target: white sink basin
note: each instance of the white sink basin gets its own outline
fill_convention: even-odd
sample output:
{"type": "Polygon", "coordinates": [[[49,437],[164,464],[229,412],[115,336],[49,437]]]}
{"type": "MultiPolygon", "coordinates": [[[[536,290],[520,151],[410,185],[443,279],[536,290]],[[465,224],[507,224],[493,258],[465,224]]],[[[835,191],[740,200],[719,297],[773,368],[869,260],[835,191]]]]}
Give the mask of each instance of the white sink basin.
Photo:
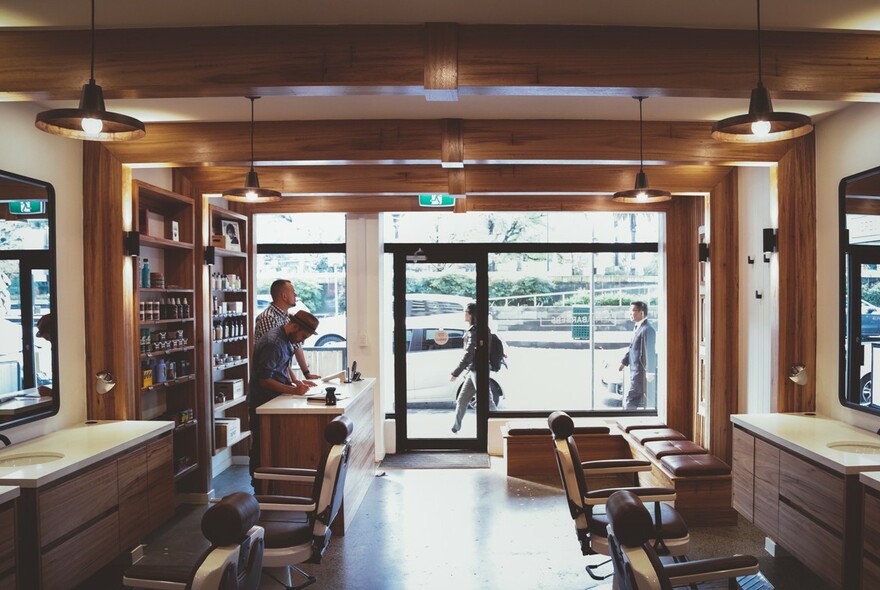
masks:
{"type": "Polygon", "coordinates": [[[24,453],[5,455],[0,458],[0,467],[17,467],[41,464],[48,463],[65,457],[62,453],[41,452],[39,453],[24,453]]]}
{"type": "Polygon", "coordinates": [[[840,441],[839,441],[826,444],[828,448],[838,451],[843,452],[859,454],[872,454],[870,455],[880,454],[880,443],[840,441]]]}

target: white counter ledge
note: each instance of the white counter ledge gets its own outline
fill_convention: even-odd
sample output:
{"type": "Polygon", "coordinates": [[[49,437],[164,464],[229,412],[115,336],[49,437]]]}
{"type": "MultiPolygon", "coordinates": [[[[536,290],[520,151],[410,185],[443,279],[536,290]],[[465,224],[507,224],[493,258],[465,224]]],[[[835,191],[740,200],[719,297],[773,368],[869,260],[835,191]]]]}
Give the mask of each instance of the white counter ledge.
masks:
{"type": "Polygon", "coordinates": [[[848,475],[869,471],[880,470],[880,454],[864,454],[840,451],[827,447],[829,443],[843,442],[880,444],[880,436],[873,433],[836,420],[802,414],[770,413],[772,414],[739,414],[731,416],[731,422],[749,432],[762,437],[784,448],[814,461],[836,472],[848,475]]]}
{"type": "Polygon", "coordinates": [[[0,486],[0,504],[6,503],[19,497],[20,493],[20,488],[16,486],[0,486]]]}
{"type": "Polygon", "coordinates": [[[309,393],[321,393],[322,397],[316,401],[310,401],[303,396],[291,395],[281,395],[258,407],[256,411],[257,415],[272,414],[333,414],[340,415],[361,395],[372,388],[375,378],[366,378],[359,381],[350,383],[321,383],[310,389],[309,393]],[[337,401],[337,406],[328,406],[324,403],[323,393],[328,386],[336,387],[336,394],[343,397],[337,401]]]}
{"type": "Polygon", "coordinates": [[[880,471],[869,471],[860,473],[860,481],[863,485],[876,491],[880,492],[880,471]]]}
{"type": "Polygon", "coordinates": [[[0,466],[0,485],[13,485],[25,488],[36,488],[61,478],[142,443],[174,428],[174,423],[169,421],[103,421],[71,427],[4,448],[0,453],[0,460],[19,455],[50,453],[61,453],[64,457],[45,463],[21,466],[0,466]]]}

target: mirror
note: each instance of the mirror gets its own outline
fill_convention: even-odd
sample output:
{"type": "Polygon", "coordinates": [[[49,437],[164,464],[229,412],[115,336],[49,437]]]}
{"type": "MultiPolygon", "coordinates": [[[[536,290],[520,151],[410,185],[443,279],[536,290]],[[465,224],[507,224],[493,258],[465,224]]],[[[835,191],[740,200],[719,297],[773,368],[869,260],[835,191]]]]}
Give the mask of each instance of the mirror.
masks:
{"type": "Polygon", "coordinates": [[[844,406],[880,415],[880,385],[875,386],[873,374],[876,368],[880,380],[880,167],[841,179],[840,186],[840,322],[841,327],[840,400],[844,406]]]}
{"type": "Polygon", "coordinates": [[[51,184],[0,170],[0,429],[51,416],[58,412],[60,405],[58,382],[58,347],[56,339],[57,309],[55,263],[55,235],[54,190],[51,184]]]}

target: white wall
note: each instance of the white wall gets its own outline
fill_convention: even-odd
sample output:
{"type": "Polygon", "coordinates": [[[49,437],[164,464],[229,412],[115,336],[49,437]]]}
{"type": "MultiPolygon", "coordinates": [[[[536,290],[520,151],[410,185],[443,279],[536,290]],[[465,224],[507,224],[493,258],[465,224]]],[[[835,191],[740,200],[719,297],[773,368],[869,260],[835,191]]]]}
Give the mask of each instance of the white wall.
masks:
{"type": "Polygon", "coordinates": [[[777,262],[773,255],[770,263],[764,262],[762,251],[762,228],[776,227],[776,212],[775,191],[771,191],[771,176],[769,168],[742,167],[738,171],[739,252],[738,261],[740,275],[739,308],[741,323],[739,381],[742,385],[739,401],[739,411],[747,413],[763,413],[775,410],[771,395],[771,338],[770,327],[773,313],[778,308],[774,296],[778,291],[772,287],[772,272],[777,262]],[[756,296],[756,291],[763,295],[759,300],[756,296]],[[748,263],[749,256],[753,261],[752,265],[748,263]]]}
{"type": "Polygon", "coordinates": [[[880,165],[880,105],[863,104],[853,106],[816,125],[817,163],[817,266],[818,300],[817,366],[815,370],[817,386],[817,412],[874,431],[880,426],[880,418],[861,412],[844,408],[838,401],[839,362],[838,353],[839,334],[838,309],[839,288],[838,239],[838,185],[842,178],[880,165]]]}
{"type": "Polygon", "coordinates": [[[58,306],[59,313],[57,343],[60,355],[60,375],[55,378],[61,397],[60,413],[54,417],[4,431],[13,442],[19,442],[86,420],[85,386],[84,287],[83,269],[82,142],[49,135],[34,128],[34,119],[40,109],[29,103],[0,103],[0,126],[4,140],[0,144],[0,169],[51,183],[55,189],[57,250],[56,254],[58,306]]]}

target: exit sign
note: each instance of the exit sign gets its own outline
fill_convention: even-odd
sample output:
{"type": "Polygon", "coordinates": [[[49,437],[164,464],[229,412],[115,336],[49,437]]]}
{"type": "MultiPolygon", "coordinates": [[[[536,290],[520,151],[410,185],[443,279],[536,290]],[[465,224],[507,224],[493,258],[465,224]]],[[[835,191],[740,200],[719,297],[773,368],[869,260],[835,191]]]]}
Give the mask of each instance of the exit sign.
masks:
{"type": "Polygon", "coordinates": [[[419,194],[419,207],[453,207],[455,198],[447,194],[419,194]]]}
{"type": "Polygon", "coordinates": [[[45,202],[37,200],[35,201],[13,201],[9,202],[9,209],[10,213],[24,215],[43,214],[45,211],[45,202]]]}

